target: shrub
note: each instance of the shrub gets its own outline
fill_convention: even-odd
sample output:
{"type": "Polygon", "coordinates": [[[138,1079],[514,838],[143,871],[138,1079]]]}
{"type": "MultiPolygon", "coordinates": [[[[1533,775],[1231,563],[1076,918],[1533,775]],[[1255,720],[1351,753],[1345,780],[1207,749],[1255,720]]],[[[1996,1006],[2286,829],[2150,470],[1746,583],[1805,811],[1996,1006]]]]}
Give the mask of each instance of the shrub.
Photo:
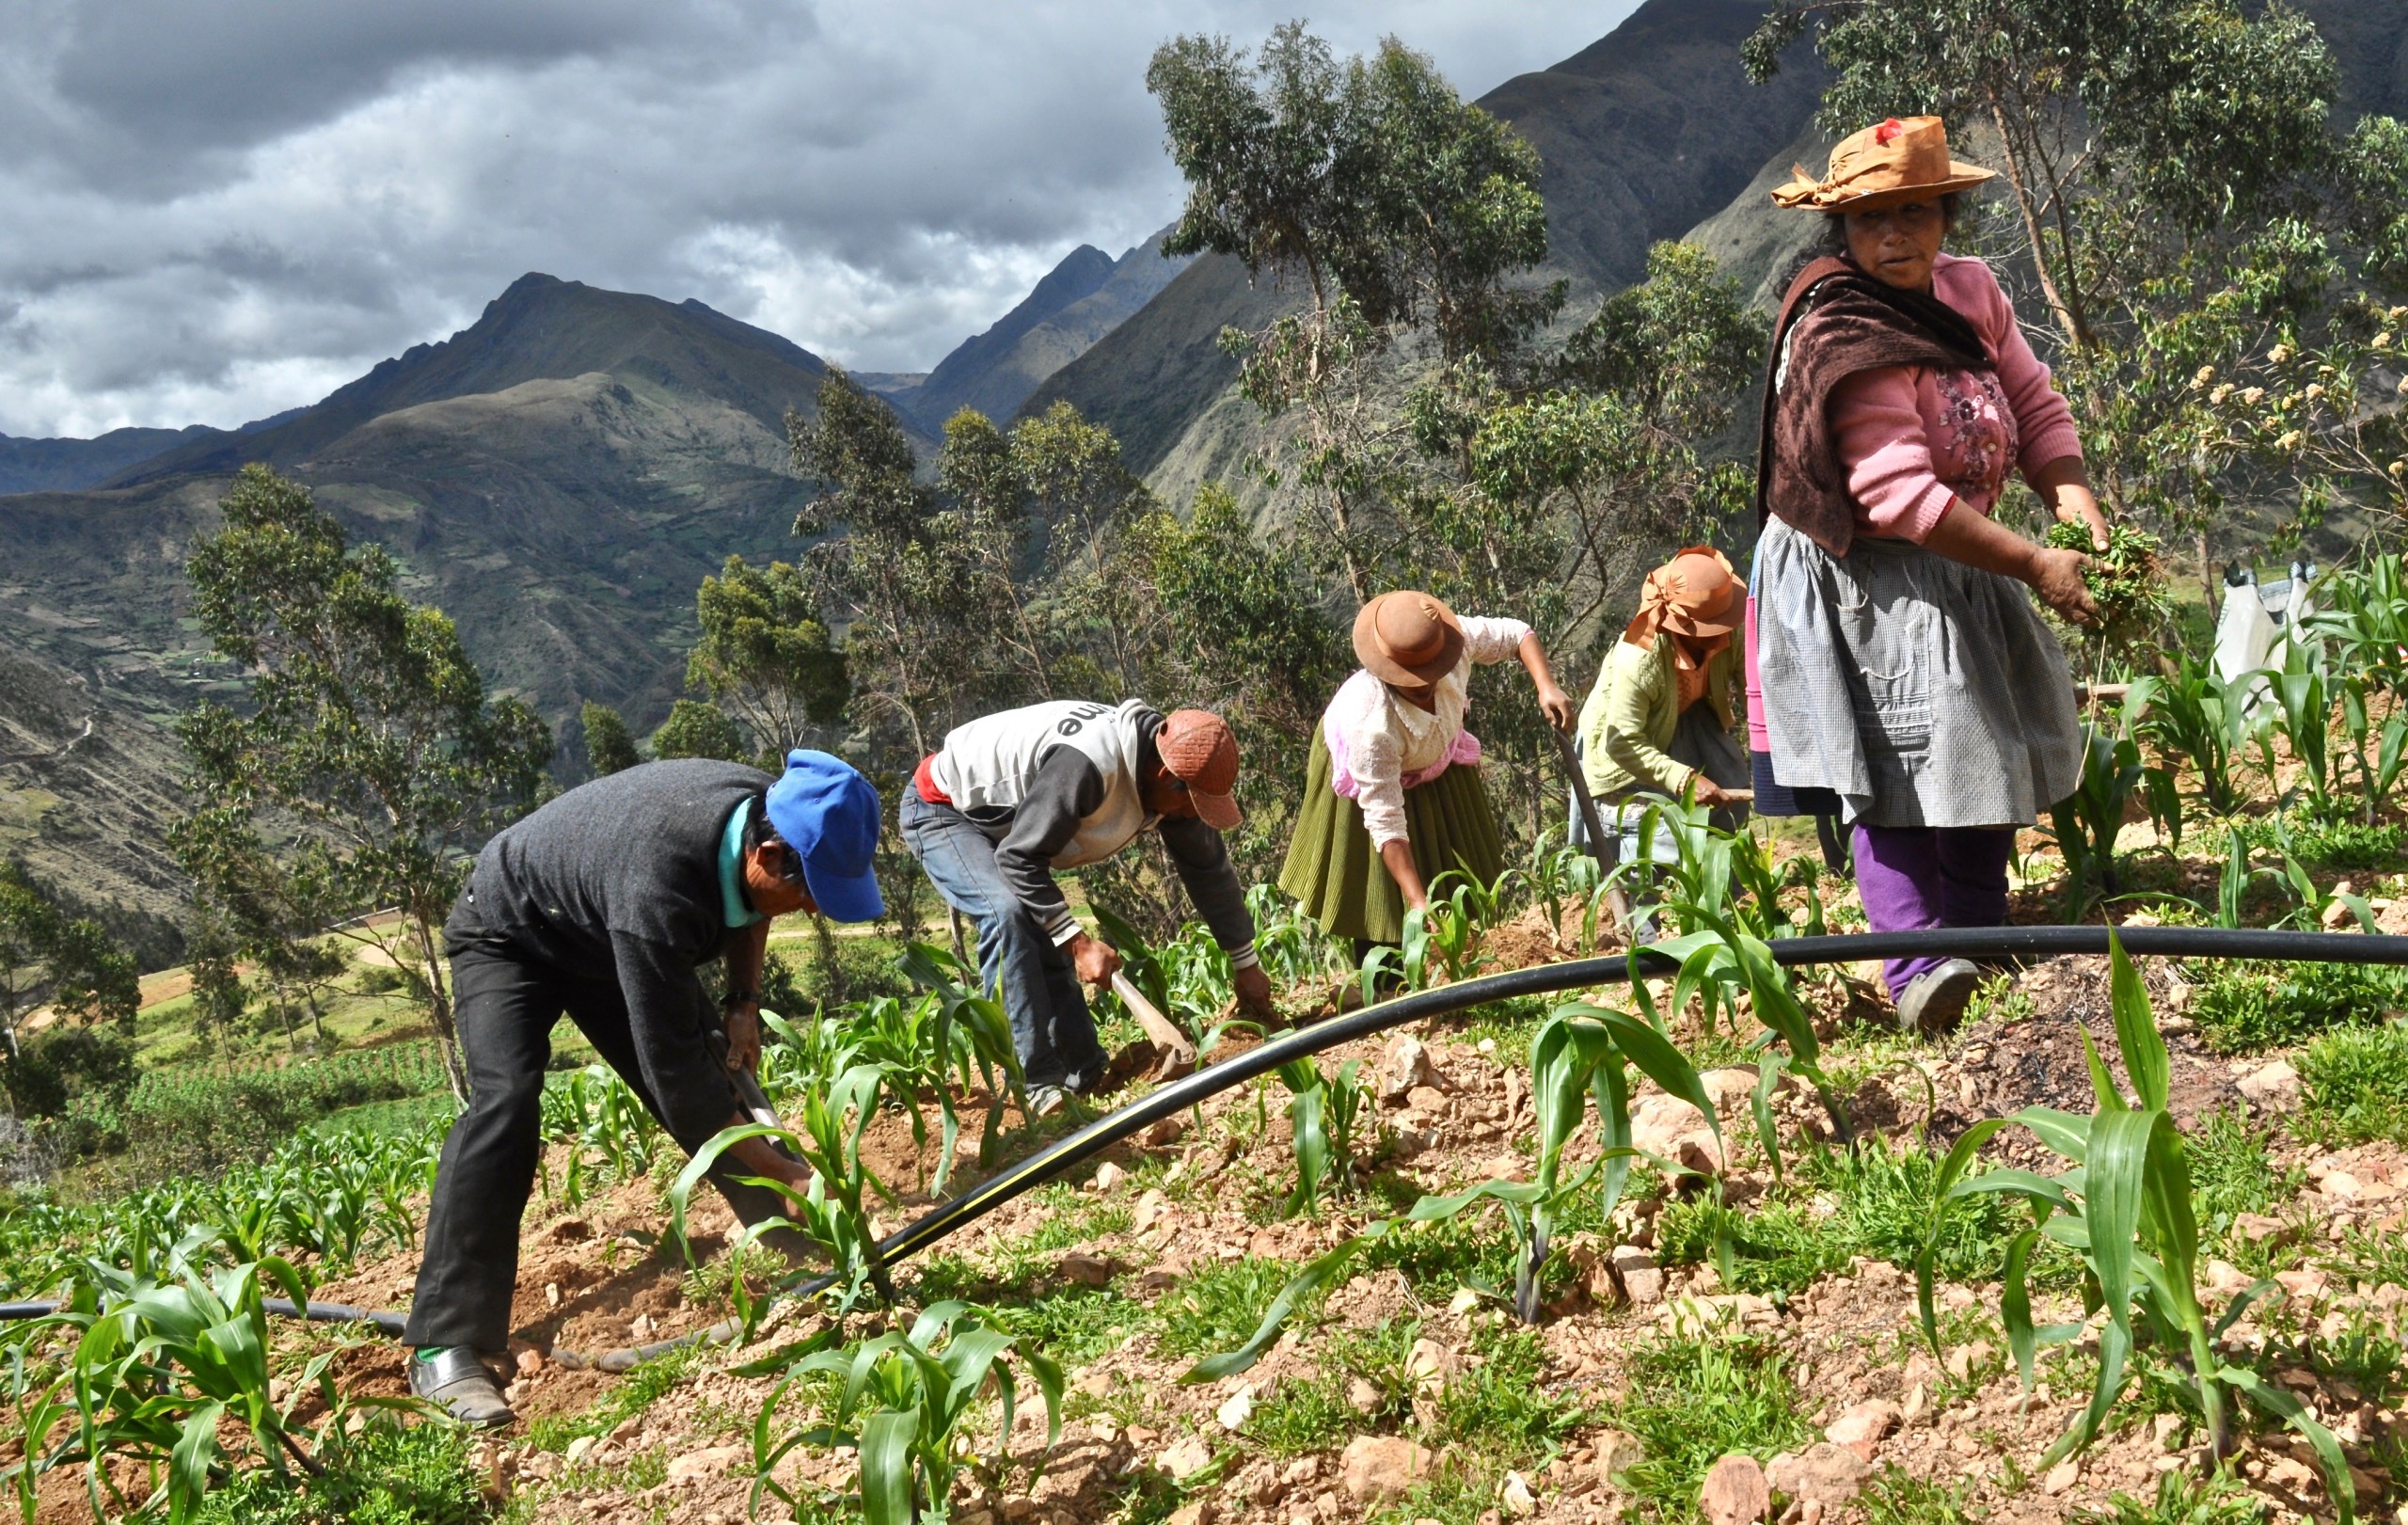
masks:
{"type": "Polygon", "coordinates": [[[2237,962],[2218,967],[2199,988],[2194,1009],[2203,1039],[2219,1054],[2245,1053],[2293,1043],[2342,1024],[2374,1022],[2400,1013],[2408,1003],[2408,970],[2386,966],[2328,963],[2281,964],[2237,962]]]}
{"type": "Polygon", "coordinates": [[[2390,1025],[2340,1027],[2321,1036],[2309,1044],[2299,1064],[2310,1105],[2304,1131],[2352,1143],[2382,1139],[2408,1140],[2408,1025],[2390,1025]]]}
{"type": "Polygon", "coordinates": [[[470,1433],[456,1425],[427,1423],[408,1425],[376,1415],[352,1437],[332,1433],[319,1459],[326,1470],[302,1486],[265,1469],[248,1469],[205,1497],[198,1516],[198,1525],[480,1525],[493,1516],[469,1459],[470,1433]]]}

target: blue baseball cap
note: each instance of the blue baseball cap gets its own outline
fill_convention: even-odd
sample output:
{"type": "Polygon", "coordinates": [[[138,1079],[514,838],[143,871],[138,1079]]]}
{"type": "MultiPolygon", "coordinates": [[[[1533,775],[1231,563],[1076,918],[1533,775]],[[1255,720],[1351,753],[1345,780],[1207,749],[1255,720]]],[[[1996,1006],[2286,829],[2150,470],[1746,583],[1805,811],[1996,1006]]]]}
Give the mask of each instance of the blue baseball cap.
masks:
{"type": "Polygon", "coordinates": [[[873,873],[873,856],[879,831],[880,804],[876,789],[856,770],[833,755],[815,750],[797,749],[788,753],[786,770],[766,793],[769,823],[801,861],[806,889],[823,913],[840,922],[867,922],[881,916],[885,908],[873,873]]]}

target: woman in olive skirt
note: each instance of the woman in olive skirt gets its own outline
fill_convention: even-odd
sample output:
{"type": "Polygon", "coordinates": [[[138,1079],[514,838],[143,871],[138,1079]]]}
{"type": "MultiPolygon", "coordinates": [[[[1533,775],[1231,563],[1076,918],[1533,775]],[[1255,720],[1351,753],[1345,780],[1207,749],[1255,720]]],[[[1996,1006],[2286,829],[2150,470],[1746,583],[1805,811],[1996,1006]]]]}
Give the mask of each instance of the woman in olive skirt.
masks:
{"type": "Polygon", "coordinates": [[[1401,943],[1405,912],[1426,907],[1429,882],[1452,869],[1492,884],[1503,870],[1501,834],[1479,776],[1480,742],[1464,725],[1470,666],[1517,658],[1530,675],[1542,711],[1558,729],[1569,729],[1576,714],[1571,701],[1554,680],[1540,643],[1528,625],[1515,619],[1463,618],[1426,592],[1397,591],[1374,598],[1360,611],[1352,636],[1361,668],[1341,686],[1323,715],[1309,762],[1304,804],[1279,883],[1331,937],[1353,938],[1358,960],[1376,945],[1401,943]]]}

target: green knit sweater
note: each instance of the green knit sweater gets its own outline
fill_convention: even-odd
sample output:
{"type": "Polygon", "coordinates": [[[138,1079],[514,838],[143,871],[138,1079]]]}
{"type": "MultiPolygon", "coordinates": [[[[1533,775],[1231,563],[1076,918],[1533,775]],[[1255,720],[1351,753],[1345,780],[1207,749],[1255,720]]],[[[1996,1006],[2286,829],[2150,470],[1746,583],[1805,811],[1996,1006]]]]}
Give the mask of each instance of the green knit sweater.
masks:
{"type": "MultiPolygon", "coordinates": [[[[1644,649],[1619,639],[1610,650],[1581,712],[1578,731],[1584,741],[1583,773],[1592,794],[1601,801],[1617,800],[1641,787],[1677,797],[1696,770],[1665,754],[1677,729],[1680,711],[1668,636],[1644,649]]],[[[1731,693],[1738,656],[1735,642],[1708,661],[1705,698],[1727,729],[1733,719],[1731,693]]]]}

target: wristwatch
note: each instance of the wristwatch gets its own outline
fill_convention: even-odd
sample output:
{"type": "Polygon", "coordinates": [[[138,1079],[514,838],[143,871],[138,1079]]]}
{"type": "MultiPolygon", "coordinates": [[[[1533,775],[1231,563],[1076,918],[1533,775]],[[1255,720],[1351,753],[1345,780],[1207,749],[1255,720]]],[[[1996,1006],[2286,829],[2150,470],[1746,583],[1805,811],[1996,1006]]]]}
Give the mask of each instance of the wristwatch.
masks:
{"type": "Polygon", "coordinates": [[[758,1006],[760,1001],[760,993],[756,991],[732,991],[721,997],[720,1007],[723,1010],[741,1005],[758,1006]]]}

